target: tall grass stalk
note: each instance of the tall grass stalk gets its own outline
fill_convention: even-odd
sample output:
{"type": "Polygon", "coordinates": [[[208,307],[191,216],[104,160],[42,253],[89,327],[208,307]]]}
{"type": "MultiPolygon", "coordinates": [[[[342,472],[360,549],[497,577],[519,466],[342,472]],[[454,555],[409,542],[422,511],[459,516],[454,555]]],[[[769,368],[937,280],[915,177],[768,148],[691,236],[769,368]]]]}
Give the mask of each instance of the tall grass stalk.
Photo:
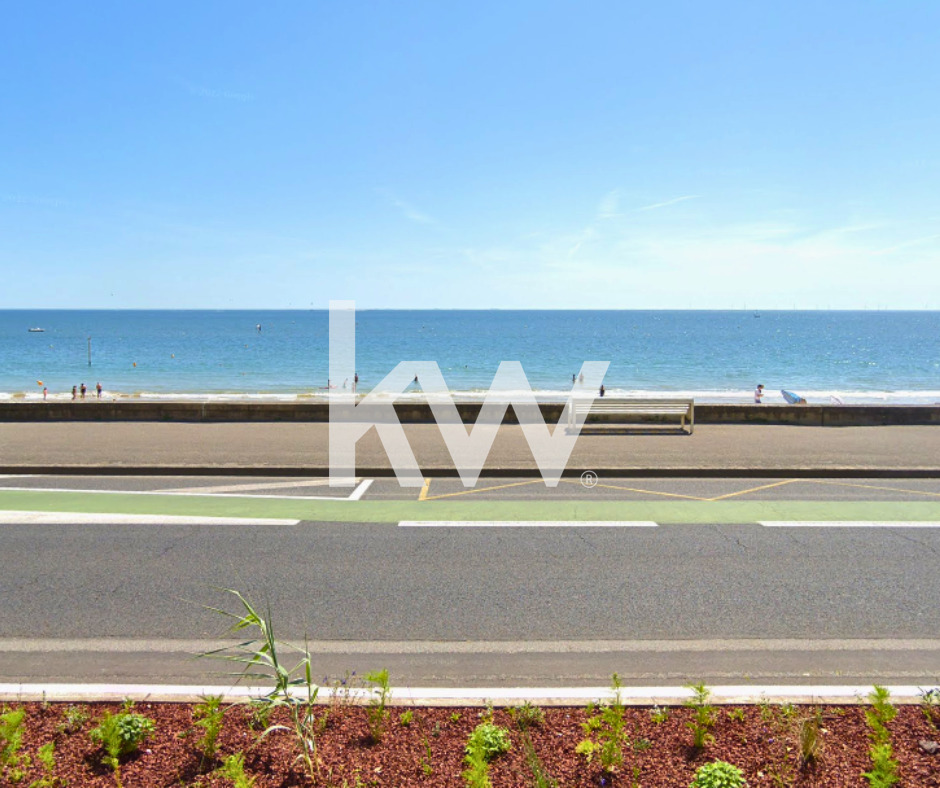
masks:
{"type": "Polygon", "coordinates": [[[310,652],[306,642],[302,649],[276,639],[270,608],[265,615],[260,614],[247,598],[235,589],[223,589],[237,599],[242,609],[240,615],[217,608],[208,608],[234,621],[230,629],[234,633],[255,629],[258,636],[234,646],[207,652],[201,656],[221,659],[244,665],[239,677],[273,682],[273,689],[259,702],[269,710],[283,708],[289,712],[291,727],[277,724],[270,725],[261,735],[261,739],[276,730],[287,730],[293,733],[301,749],[297,760],[302,760],[311,779],[315,782],[319,775],[319,761],[316,750],[315,709],[319,686],[313,682],[310,652]],[[286,666],[281,656],[281,649],[292,649],[300,654],[300,659],[291,667],[286,666]]]}

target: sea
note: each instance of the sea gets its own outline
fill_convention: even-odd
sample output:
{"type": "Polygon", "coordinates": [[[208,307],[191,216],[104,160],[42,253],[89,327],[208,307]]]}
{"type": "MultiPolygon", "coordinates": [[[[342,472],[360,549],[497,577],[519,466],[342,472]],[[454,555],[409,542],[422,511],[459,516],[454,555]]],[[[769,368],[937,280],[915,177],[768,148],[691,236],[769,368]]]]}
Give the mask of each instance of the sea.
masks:
{"type": "MultiPolygon", "coordinates": [[[[791,391],[813,403],[940,404],[940,311],[641,311],[359,310],[356,314],[356,364],[359,394],[367,394],[398,362],[436,361],[455,399],[478,400],[488,388],[501,361],[519,361],[538,397],[550,400],[566,397],[584,360],[609,361],[604,384],[609,396],[689,396],[700,402],[752,402],[756,384],[765,385],[765,403],[782,402],[781,390],[791,391]]],[[[0,310],[0,401],[38,401],[45,386],[50,400],[70,400],[72,387],[85,383],[91,398],[99,381],[107,399],[312,401],[352,385],[352,381],[328,381],[328,312],[252,310],[0,310]]],[[[413,384],[401,397],[421,398],[420,384],[413,384]]]]}

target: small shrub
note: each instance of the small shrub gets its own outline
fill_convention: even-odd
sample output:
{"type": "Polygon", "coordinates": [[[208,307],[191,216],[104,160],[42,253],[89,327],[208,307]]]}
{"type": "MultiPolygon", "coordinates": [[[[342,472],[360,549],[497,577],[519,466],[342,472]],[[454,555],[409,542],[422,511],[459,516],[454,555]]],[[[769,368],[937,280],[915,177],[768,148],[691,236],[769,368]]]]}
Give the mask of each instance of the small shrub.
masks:
{"type": "Polygon", "coordinates": [[[401,725],[405,727],[410,726],[413,721],[413,712],[410,708],[400,714],[399,719],[401,725]]]}
{"type": "Polygon", "coordinates": [[[614,698],[612,703],[600,707],[600,712],[593,715],[593,705],[589,706],[589,717],[582,725],[587,737],[576,746],[576,753],[583,755],[589,764],[597,754],[603,770],[609,773],[617,769],[623,763],[623,745],[627,737],[624,705],[622,701],[621,689],[622,685],[617,674],[613,674],[612,687],[614,698]]]}
{"type": "Polygon", "coordinates": [[[79,732],[89,717],[87,710],[84,706],[78,706],[70,705],[63,713],[62,720],[57,727],[60,732],[71,735],[79,732]]]}
{"type": "Polygon", "coordinates": [[[800,767],[802,768],[817,761],[822,747],[821,728],[821,714],[818,709],[813,716],[801,719],[798,728],[798,737],[800,757],[800,767]]]}
{"type": "Polygon", "coordinates": [[[136,752],[143,741],[153,732],[155,725],[153,720],[139,714],[123,712],[116,714],[105,712],[97,727],[89,733],[92,741],[102,746],[105,751],[102,762],[114,771],[117,784],[121,787],[120,772],[120,763],[121,759],[136,752]]]}
{"type": "Polygon", "coordinates": [[[650,710],[650,717],[652,722],[658,725],[666,722],[669,718],[670,712],[668,707],[659,707],[658,705],[654,705],[650,710]]]}
{"type": "Polygon", "coordinates": [[[898,764],[892,757],[892,749],[889,743],[874,745],[869,752],[872,763],[872,770],[863,774],[873,788],[888,788],[898,783],[900,779],[897,774],[898,764]]]}
{"type": "Polygon", "coordinates": [[[523,705],[510,708],[508,712],[510,717],[520,730],[525,730],[531,727],[542,727],[545,717],[544,710],[526,700],[523,705]]]}
{"type": "Polygon", "coordinates": [[[940,687],[927,690],[921,690],[921,709],[928,723],[935,731],[940,729],[937,722],[940,722],[940,687]]]}
{"type": "Polygon", "coordinates": [[[718,760],[703,765],[697,769],[693,781],[689,788],[741,788],[747,784],[740,769],[729,763],[718,760]]]}
{"type": "Polygon", "coordinates": [[[203,729],[204,733],[196,743],[203,756],[203,761],[214,761],[217,751],[217,739],[221,731],[225,710],[221,705],[222,696],[207,696],[202,702],[194,707],[193,712],[195,719],[195,725],[203,729]]]}
{"type": "Polygon", "coordinates": [[[743,708],[738,707],[733,709],[732,709],[727,712],[728,719],[734,721],[743,722],[745,718],[745,713],[743,708]]]}
{"type": "Polygon", "coordinates": [[[713,740],[710,730],[715,722],[715,708],[709,702],[712,693],[706,687],[704,683],[686,685],[693,693],[693,697],[685,701],[683,705],[694,711],[694,719],[686,725],[693,731],[693,746],[696,750],[700,750],[713,740]]]}
{"type": "Polygon", "coordinates": [[[493,788],[488,777],[489,765],[492,760],[499,755],[508,751],[511,747],[511,742],[508,730],[490,722],[483,722],[478,725],[470,735],[466,748],[465,763],[469,766],[462,774],[469,788],[493,788]]]}
{"type": "Polygon", "coordinates": [[[30,784],[29,788],[58,788],[66,783],[55,775],[55,763],[54,742],[48,742],[40,747],[37,753],[37,757],[43,769],[43,776],[30,784]]]}
{"type": "Polygon", "coordinates": [[[876,745],[885,744],[890,740],[890,734],[886,726],[897,716],[897,709],[890,701],[890,693],[885,687],[875,685],[872,692],[867,696],[872,708],[865,713],[867,723],[871,729],[870,737],[876,745]]]}
{"type": "Polygon", "coordinates": [[[245,758],[243,753],[239,752],[226,757],[218,771],[220,774],[233,782],[234,788],[253,788],[257,778],[246,776],[244,769],[244,762],[245,758]]]}
{"type": "Polygon", "coordinates": [[[18,709],[0,713],[0,776],[6,775],[12,781],[19,781],[24,776],[20,768],[26,757],[19,754],[25,727],[25,710],[18,709]]]}
{"type": "Polygon", "coordinates": [[[389,675],[386,669],[367,673],[364,679],[375,685],[368,710],[368,719],[370,731],[370,736],[373,742],[379,742],[384,732],[385,723],[388,716],[387,703],[391,691],[389,681],[389,675]]]}

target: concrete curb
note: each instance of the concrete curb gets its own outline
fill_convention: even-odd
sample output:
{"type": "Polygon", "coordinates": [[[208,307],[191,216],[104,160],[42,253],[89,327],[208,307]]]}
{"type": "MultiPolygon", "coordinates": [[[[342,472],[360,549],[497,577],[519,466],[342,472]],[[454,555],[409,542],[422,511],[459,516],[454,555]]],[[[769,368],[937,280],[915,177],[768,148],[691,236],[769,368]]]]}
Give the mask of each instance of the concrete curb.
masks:
{"type": "MultiPolygon", "coordinates": [[[[0,702],[121,702],[128,699],[138,702],[193,703],[208,695],[220,695],[225,703],[245,702],[265,696],[271,688],[237,686],[118,684],[0,684],[0,702]]],[[[452,707],[457,706],[512,706],[527,702],[541,706],[576,706],[613,697],[611,687],[543,687],[441,688],[399,687],[392,690],[390,704],[398,706],[452,707]]],[[[727,685],[711,687],[711,703],[718,705],[752,705],[760,703],[777,703],[850,705],[865,704],[872,687],[868,685],[727,685]]],[[[623,687],[620,696],[626,705],[639,706],[655,705],[678,706],[694,695],[687,687],[664,686],[660,687],[623,687]]],[[[334,695],[355,704],[367,704],[374,696],[372,690],[322,687],[317,699],[317,704],[328,704],[334,695]]],[[[910,685],[887,686],[893,702],[900,704],[917,704],[921,702],[923,688],[910,685]]],[[[306,697],[299,688],[296,696],[306,697]]]]}

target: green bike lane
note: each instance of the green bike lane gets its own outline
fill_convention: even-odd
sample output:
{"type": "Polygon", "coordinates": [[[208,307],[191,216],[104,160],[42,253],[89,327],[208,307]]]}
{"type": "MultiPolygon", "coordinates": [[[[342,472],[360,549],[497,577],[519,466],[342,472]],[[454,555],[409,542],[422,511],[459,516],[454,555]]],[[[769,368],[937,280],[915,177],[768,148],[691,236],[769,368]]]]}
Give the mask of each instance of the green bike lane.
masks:
{"type": "Polygon", "coordinates": [[[0,511],[130,515],[134,514],[201,517],[275,518],[316,522],[385,523],[404,521],[599,521],[675,523],[749,523],[767,521],[838,522],[940,522],[940,501],[776,500],[748,501],[502,500],[318,500],[261,498],[254,496],[226,496],[90,491],[55,491],[37,490],[0,490],[0,511]]]}

